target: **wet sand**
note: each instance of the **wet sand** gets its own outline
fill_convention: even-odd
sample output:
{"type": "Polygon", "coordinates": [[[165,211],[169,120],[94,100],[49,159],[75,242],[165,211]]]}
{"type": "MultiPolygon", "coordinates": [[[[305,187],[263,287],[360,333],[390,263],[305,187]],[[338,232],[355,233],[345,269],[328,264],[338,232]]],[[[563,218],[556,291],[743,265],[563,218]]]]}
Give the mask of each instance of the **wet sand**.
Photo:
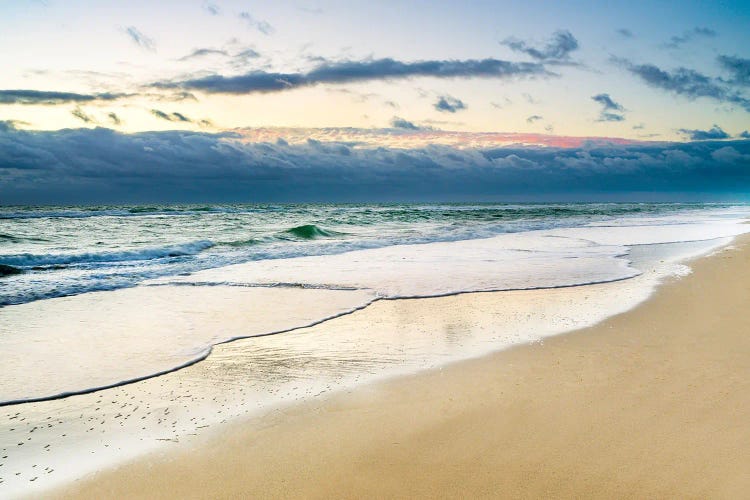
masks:
{"type": "MultiPolygon", "coordinates": [[[[593,327],[428,372],[364,386],[223,427],[185,444],[85,478],[53,495],[79,498],[128,497],[172,498],[307,497],[455,497],[742,498],[750,489],[750,319],[750,237],[739,237],[732,248],[693,263],[694,274],[662,286],[653,298],[631,311],[609,319],[593,327]]],[[[472,294],[454,298],[401,301],[415,316],[491,294],[472,294]]]]}

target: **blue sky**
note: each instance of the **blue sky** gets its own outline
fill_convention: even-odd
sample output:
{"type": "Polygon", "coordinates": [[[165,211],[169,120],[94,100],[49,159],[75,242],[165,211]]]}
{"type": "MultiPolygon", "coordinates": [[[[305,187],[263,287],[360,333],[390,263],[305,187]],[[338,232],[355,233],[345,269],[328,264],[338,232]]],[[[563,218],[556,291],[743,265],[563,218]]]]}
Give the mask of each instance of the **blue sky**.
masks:
{"type": "MultiPolygon", "coordinates": [[[[233,146],[249,169],[257,167],[250,160],[260,143],[318,154],[310,144],[340,144],[351,150],[363,165],[375,160],[377,147],[411,153],[437,147],[451,148],[463,155],[503,148],[600,148],[612,143],[631,149],[659,145],[667,152],[676,142],[713,141],[713,152],[730,146],[736,153],[718,157],[743,165],[750,118],[750,8],[746,2],[560,2],[496,1],[444,2],[348,1],[250,2],[225,0],[100,2],[85,1],[33,0],[0,2],[0,123],[0,141],[8,146],[0,155],[0,195],[13,193],[14,202],[52,202],[56,197],[47,187],[36,194],[29,166],[44,156],[70,165],[69,176],[82,164],[101,161],[103,156],[88,159],[86,150],[61,151],[66,128],[97,137],[97,129],[113,130],[119,148],[139,143],[130,136],[160,140],[147,147],[174,151],[181,137],[210,137],[209,151],[233,146]],[[23,191],[16,188],[21,180],[29,185],[23,191]],[[184,136],[159,132],[181,131],[184,136]]],[[[125,165],[142,152],[118,149],[125,165]]],[[[119,186],[123,168],[111,170],[110,182],[119,186]]],[[[76,200],[74,188],[58,198],[76,200]]],[[[118,197],[127,197],[127,188],[117,189],[118,197]]]]}

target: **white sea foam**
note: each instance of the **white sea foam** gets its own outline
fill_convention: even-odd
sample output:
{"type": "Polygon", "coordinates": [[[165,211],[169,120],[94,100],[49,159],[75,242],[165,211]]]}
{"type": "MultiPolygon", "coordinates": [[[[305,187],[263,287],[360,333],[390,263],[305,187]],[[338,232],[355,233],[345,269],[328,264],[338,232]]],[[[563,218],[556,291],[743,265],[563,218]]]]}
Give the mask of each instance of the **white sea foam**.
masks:
{"type": "Polygon", "coordinates": [[[0,402],[34,400],[110,386],[174,369],[203,357],[214,344],[237,338],[272,333],[312,324],[323,319],[349,312],[370,302],[375,296],[366,291],[241,288],[221,287],[140,287],[45,300],[5,308],[0,311],[0,352],[4,352],[4,362],[0,364],[0,402]]]}
{"type": "MultiPolygon", "coordinates": [[[[376,298],[426,297],[478,291],[554,288],[624,280],[654,266],[647,260],[631,266],[628,253],[633,246],[690,241],[711,241],[749,231],[748,225],[723,221],[716,223],[681,224],[566,228],[505,234],[489,238],[413,245],[400,245],[328,255],[257,261],[196,272],[192,275],[158,279],[133,288],[38,301],[0,309],[0,350],[7,360],[0,368],[0,402],[32,400],[88,391],[166,372],[202,358],[215,344],[242,337],[266,334],[303,327],[365,306],[376,298]]],[[[670,272],[683,275],[685,270],[673,266],[670,272]]]]}

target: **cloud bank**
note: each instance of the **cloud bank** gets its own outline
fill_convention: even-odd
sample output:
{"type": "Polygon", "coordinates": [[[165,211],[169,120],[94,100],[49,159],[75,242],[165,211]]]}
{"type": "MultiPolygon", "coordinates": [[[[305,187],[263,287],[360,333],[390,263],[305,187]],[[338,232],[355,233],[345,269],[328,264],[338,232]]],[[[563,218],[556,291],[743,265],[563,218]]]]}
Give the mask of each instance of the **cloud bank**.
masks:
{"type": "Polygon", "coordinates": [[[198,90],[209,93],[241,94],[279,92],[301,87],[323,84],[336,84],[382,80],[393,80],[417,77],[454,78],[472,78],[477,77],[507,79],[517,77],[554,76],[538,63],[518,63],[495,59],[469,60],[428,60],[412,62],[404,62],[388,58],[374,60],[354,61],[324,62],[307,72],[289,73],[268,72],[259,70],[236,76],[213,75],[180,81],[163,81],[152,84],[154,88],[171,89],[198,90]]]}
{"type": "Polygon", "coordinates": [[[434,145],[410,149],[375,147],[355,147],[351,144],[311,140],[297,145],[282,140],[272,143],[245,143],[237,133],[214,134],[176,131],[126,134],[103,128],[36,132],[16,130],[11,123],[0,122],[0,199],[5,203],[109,203],[170,201],[221,202],[519,200],[718,199],[750,193],[750,140],[685,143],[584,145],[576,148],[513,147],[466,149],[434,145]]]}

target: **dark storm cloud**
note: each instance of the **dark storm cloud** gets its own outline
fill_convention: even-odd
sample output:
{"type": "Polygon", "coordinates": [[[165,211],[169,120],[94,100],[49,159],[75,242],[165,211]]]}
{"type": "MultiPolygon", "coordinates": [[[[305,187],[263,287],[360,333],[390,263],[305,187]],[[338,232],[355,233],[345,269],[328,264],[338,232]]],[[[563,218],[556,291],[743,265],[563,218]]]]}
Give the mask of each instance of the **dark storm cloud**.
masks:
{"type": "Polygon", "coordinates": [[[697,141],[729,139],[730,135],[717,125],[713,125],[711,129],[707,130],[691,129],[680,129],[679,132],[688,136],[692,140],[697,141]]]}
{"type": "Polygon", "coordinates": [[[722,68],[731,74],[732,76],[729,82],[737,85],[746,86],[750,86],[750,59],[741,58],[736,56],[719,55],[717,59],[722,68]]]}
{"type": "Polygon", "coordinates": [[[566,149],[551,147],[508,147],[489,149],[462,149],[433,145],[413,149],[359,148],[346,144],[314,141],[294,145],[281,141],[273,143],[246,143],[238,135],[175,131],[125,134],[102,128],[52,131],[17,130],[13,125],[5,122],[0,123],[0,199],[4,203],[84,203],[166,201],[293,201],[520,200],[716,199],[750,191],[750,140],[736,140],[618,145],[601,143],[566,149]]]}
{"type": "Polygon", "coordinates": [[[465,103],[459,99],[455,98],[451,96],[440,96],[438,100],[434,105],[434,108],[438,111],[445,112],[454,113],[461,110],[465,110],[467,107],[465,103]]]}
{"type": "Polygon", "coordinates": [[[676,49],[687,43],[692,41],[698,37],[702,37],[713,38],[717,36],[716,31],[705,27],[695,27],[682,33],[682,35],[676,36],[672,36],[669,41],[662,45],[666,48],[676,49]]]}
{"type": "Polygon", "coordinates": [[[482,77],[503,79],[516,77],[553,76],[543,65],[536,63],[517,63],[494,59],[472,60],[434,60],[407,62],[387,58],[375,60],[330,62],[325,61],[307,73],[280,73],[256,71],[237,76],[229,76],[215,75],[175,82],[158,82],[152,85],[156,88],[167,89],[179,88],[214,93],[238,94],[276,92],[324,83],[333,84],[382,80],[404,79],[413,77],[464,78],[482,77]]]}
{"type": "Polygon", "coordinates": [[[129,26],[124,29],[125,34],[129,37],[131,41],[140,47],[150,51],[155,51],[155,42],[137,29],[137,28],[133,26],[129,26]]]}
{"type": "Polygon", "coordinates": [[[710,77],[691,69],[681,67],[669,72],[651,64],[636,64],[624,59],[613,59],[633,74],[639,77],[650,86],[664,90],[693,99],[702,97],[709,98],[723,103],[737,105],[750,112],[750,100],[734,89],[723,80],[710,77]]]}
{"type": "Polygon", "coordinates": [[[55,105],[74,102],[109,101],[130,96],[130,94],[112,93],[85,94],[57,91],[46,91],[23,89],[17,89],[13,90],[0,90],[0,104],[44,105],[55,105]]]}
{"type": "Polygon", "coordinates": [[[554,32],[551,39],[542,47],[536,47],[525,41],[515,38],[507,38],[500,43],[514,51],[526,54],[539,61],[559,61],[568,60],[571,53],[579,48],[579,42],[568,30],[559,30],[554,32]]]}

